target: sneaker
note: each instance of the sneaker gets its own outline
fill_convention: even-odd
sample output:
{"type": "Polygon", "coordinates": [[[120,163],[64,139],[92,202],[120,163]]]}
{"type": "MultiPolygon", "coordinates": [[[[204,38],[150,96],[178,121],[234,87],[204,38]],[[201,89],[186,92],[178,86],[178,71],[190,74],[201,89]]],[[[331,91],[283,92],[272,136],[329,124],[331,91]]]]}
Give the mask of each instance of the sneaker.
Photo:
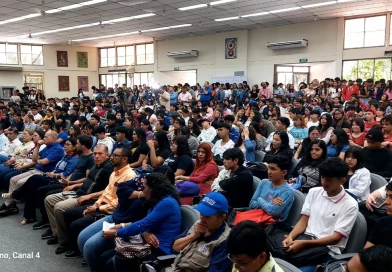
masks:
{"type": "Polygon", "coordinates": [[[0,216],[3,217],[11,215],[18,214],[19,212],[19,210],[17,206],[9,206],[11,207],[6,207],[5,209],[0,211],[0,216]]]}
{"type": "Polygon", "coordinates": [[[79,250],[75,251],[70,251],[66,252],[65,257],[67,259],[73,258],[77,258],[81,257],[81,252],[80,254],[79,250]]]}
{"type": "Polygon", "coordinates": [[[40,221],[32,226],[33,230],[36,230],[41,229],[46,227],[50,227],[50,224],[47,222],[45,222],[41,220],[42,221],[40,221]]]}
{"type": "Polygon", "coordinates": [[[47,240],[47,244],[50,245],[58,244],[58,238],[57,237],[53,237],[47,240]]]}
{"type": "Polygon", "coordinates": [[[0,207],[0,211],[2,211],[6,209],[7,207],[4,202],[0,207]]]}
{"type": "MultiPolygon", "coordinates": [[[[57,255],[62,254],[68,251],[68,250],[67,248],[63,246],[60,246],[56,248],[55,253],[57,255]]],[[[57,238],[56,239],[57,241],[57,238]]]]}
{"type": "Polygon", "coordinates": [[[51,228],[49,228],[41,235],[41,239],[45,239],[43,240],[53,238],[53,234],[51,228]]]}

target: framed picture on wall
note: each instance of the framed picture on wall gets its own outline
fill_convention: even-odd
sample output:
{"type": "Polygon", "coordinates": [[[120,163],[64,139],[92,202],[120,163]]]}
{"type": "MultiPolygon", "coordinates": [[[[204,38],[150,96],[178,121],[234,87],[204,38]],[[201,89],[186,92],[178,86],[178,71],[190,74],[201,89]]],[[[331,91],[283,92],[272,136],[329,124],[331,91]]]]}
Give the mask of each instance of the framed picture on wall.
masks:
{"type": "Polygon", "coordinates": [[[225,59],[236,59],[237,57],[237,38],[229,38],[225,39],[225,59]]]}
{"type": "Polygon", "coordinates": [[[57,67],[68,67],[68,58],[67,51],[57,51],[57,67]]]}
{"type": "Polygon", "coordinates": [[[88,53],[86,52],[77,52],[77,62],[78,68],[88,68],[88,53]]]}
{"type": "Polygon", "coordinates": [[[87,92],[89,91],[88,78],[87,76],[78,76],[78,90],[81,89],[84,91],[82,92],[87,92]]]}
{"type": "Polygon", "coordinates": [[[70,87],[69,76],[58,76],[58,79],[59,91],[70,91],[70,87]]]}

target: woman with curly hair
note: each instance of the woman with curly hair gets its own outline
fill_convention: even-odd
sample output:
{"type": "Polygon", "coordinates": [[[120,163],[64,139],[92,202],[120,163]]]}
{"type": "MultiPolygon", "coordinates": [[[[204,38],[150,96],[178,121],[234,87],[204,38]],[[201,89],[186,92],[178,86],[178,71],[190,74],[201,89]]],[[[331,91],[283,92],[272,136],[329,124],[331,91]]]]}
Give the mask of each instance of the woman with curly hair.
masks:
{"type": "Polygon", "coordinates": [[[193,169],[193,162],[191,157],[191,153],[189,148],[188,139],[184,136],[176,136],[173,140],[171,147],[172,154],[165,160],[164,164],[170,167],[174,172],[176,177],[182,175],[188,176],[192,173],[193,169]]]}

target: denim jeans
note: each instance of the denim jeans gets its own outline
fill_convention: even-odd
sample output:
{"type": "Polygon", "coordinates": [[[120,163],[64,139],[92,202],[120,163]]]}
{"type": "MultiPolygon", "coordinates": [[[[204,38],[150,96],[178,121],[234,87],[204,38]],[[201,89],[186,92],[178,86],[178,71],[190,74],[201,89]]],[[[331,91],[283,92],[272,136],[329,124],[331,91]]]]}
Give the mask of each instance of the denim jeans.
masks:
{"type": "Polygon", "coordinates": [[[4,155],[1,155],[0,153],[0,162],[3,163],[9,160],[9,157],[4,155]]]}
{"type": "Polygon", "coordinates": [[[101,254],[110,249],[114,248],[115,244],[113,239],[106,239],[102,236],[102,232],[103,222],[114,223],[111,214],[97,221],[86,228],[79,234],[78,239],[78,244],[80,251],[83,255],[85,260],[89,267],[91,271],[96,271],[99,258],[101,254]]]}

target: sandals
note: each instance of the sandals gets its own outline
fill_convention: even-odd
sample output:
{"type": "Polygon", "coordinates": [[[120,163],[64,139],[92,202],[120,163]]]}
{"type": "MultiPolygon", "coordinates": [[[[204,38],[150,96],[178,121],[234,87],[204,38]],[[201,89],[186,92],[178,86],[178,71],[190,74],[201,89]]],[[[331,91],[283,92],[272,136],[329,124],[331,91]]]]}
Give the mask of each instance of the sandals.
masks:
{"type": "Polygon", "coordinates": [[[37,219],[26,219],[25,217],[21,223],[21,225],[24,225],[29,224],[37,221],[35,220],[37,219]]]}
{"type": "Polygon", "coordinates": [[[3,193],[1,196],[2,198],[7,199],[12,199],[12,193],[3,193]]]}

